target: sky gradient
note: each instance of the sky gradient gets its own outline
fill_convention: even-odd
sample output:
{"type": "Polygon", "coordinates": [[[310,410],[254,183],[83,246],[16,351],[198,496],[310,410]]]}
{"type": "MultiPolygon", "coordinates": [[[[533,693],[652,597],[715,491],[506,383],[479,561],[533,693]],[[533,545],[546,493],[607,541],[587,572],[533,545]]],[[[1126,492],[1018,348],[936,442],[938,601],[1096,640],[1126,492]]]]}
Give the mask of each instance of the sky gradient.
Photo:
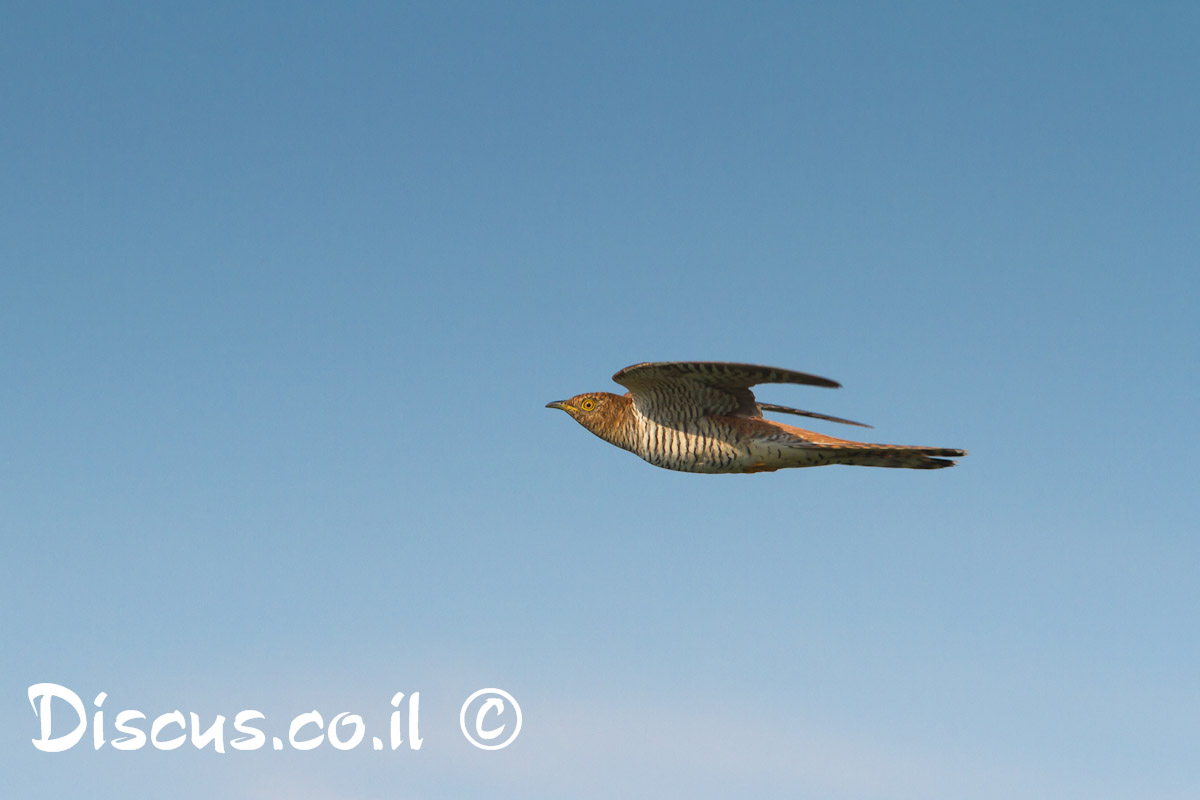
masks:
{"type": "Polygon", "coordinates": [[[1192,4],[708,3],[14,4],[0,12],[0,479],[1,771],[22,796],[302,798],[1192,798],[1200,788],[1200,544],[1195,479],[1200,223],[1200,13],[1192,4]],[[830,376],[845,388],[761,386],[759,398],[873,423],[872,441],[968,448],[959,468],[932,473],[835,467],[745,476],[686,475],[656,469],[592,436],[544,403],[589,390],[616,390],[608,376],[634,362],[690,359],[758,362],[830,376]],[[67,753],[38,753],[28,686],[59,682],[110,711],[196,712],[205,720],[257,708],[277,727],[298,713],[352,711],[383,725],[394,692],[421,692],[422,751],[94,751],[89,736],[67,753]],[[458,731],[459,703],[484,686],[507,689],[524,709],[522,736],[502,752],[474,750],[458,731]]]}

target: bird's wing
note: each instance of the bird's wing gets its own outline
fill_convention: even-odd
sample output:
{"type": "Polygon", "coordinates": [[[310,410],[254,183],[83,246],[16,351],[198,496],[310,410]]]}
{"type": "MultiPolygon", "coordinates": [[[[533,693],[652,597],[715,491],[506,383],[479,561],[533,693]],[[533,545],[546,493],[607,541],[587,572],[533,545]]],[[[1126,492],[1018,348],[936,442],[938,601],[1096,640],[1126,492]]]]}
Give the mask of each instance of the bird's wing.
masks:
{"type": "Polygon", "coordinates": [[[641,414],[664,423],[694,419],[708,415],[762,416],[750,387],[764,383],[792,383],[837,388],[839,384],[826,378],[794,371],[756,365],[719,362],[659,362],[638,364],[623,369],[613,376],[614,381],[630,390],[634,404],[641,414]]]}
{"type": "Polygon", "coordinates": [[[761,411],[792,414],[802,416],[844,424],[868,428],[874,427],[867,424],[816,412],[807,411],[766,403],[758,402],[758,407],[761,411]]]}

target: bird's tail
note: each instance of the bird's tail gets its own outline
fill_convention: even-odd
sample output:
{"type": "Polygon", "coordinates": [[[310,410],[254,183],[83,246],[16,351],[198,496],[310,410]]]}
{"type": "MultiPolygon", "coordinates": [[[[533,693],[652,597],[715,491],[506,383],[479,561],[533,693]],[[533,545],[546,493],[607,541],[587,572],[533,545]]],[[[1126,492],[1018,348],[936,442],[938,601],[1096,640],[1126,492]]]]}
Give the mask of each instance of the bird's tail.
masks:
{"type": "Polygon", "coordinates": [[[773,421],[763,421],[773,434],[785,434],[789,448],[797,448],[797,460],[804,466],[815,466],[827,464],[840,464],[892,468],[923,469],[939,469],[954,466],[956,462],[948,460],[965,456],[967,452],[961,449],[857,442],[830,436],[789,426],[773,421]]]}
{"type": "Polygon", "coordinates": [[[967,454],[965,450],[960,449],[844,442],[836,445],[813,444],[808,446],[821,450],[829,449],[829,463],[859,466],[917,469],[938,469],[955,466],[956,462],[948,459],[962,457],[967,454]]]}

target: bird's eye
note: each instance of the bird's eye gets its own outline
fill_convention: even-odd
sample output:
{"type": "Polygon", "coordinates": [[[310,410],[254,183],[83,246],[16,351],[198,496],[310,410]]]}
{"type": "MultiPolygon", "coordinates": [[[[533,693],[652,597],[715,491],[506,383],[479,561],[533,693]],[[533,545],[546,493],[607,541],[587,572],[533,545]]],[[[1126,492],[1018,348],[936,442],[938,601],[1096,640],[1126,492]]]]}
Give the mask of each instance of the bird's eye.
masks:
{"type": "Polygon", "coordinates": [[[589,412],[595,409],[596,404],[594,399],[590,398],[586,398],[581,401],[580,407],[582,411],[589,412]]]}

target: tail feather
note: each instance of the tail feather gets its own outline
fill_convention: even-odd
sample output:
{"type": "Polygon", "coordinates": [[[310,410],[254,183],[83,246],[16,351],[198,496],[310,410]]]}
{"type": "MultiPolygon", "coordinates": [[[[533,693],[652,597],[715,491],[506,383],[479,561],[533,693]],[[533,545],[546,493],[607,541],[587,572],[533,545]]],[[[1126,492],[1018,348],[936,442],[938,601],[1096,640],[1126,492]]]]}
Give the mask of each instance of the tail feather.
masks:
{"type": "Polygon", "coordinates": [[[798,428],[771,420],[757,419],[739,419],[740,424],[756,426],[750,432],[757,435],[768,434],[774,442],[785,441],[787,446],[804,452],[797,454],[801,466],[815,466],[827,464],[917,469],[938,469],[955,466],[953,459],[968,455],[965,450],[960,449],[858,442],[834,437],[798,428]]]}
{"type": "Polygon", "coordinates": [[[809,445],[815,449],[829,450],[829,463],[874,467],[920,469],[938,469],[955,466],[956,462],[948,459],[962,457],[967,454],[965,450],[949,448],[937,448],[917,446],[871,444],[867,443],[844,443],[835,445],[809,445]]]}

